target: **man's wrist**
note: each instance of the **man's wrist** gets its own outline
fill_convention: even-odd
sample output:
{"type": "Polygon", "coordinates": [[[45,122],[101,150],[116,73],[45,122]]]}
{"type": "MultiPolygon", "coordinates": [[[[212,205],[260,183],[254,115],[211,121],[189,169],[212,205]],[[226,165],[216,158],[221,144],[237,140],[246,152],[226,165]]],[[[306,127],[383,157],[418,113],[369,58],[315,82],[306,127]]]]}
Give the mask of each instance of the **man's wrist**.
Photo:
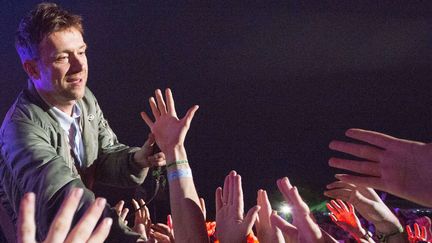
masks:
{"type": "Polygon", "coordinates": [[[139,150],[129,153],[129,163],[133,164],[142,169],[150,167],[148,163],[145,158],[142,157],[145,157],[140,154],[141,150],[139,150]]]}
{"type": "Polygon", "coordinates": [[[393,229],[392,231],[384,231],[384,232],[377,228],[376,231],[375,235],[378,240],[378,242],[387,242],[390,237],[393,237],[402,234],[404,231],[403,227],[400,225],[399,225],[395,227],[398,227],[393,229]]]}
{"type": "Polygon", "coordinates": [[[184,146],[177,146],[163,153],[165,153],[167,163],[171,163],[175,161],[187,160],[187,155],[184,146]]]}
{"type": "Polygon", "coordinates": [[[356,232],[351,232],[351,235],[357,240],[355,241],[360,241],[360,239],[365,239],[367,240],[371,238],[372,236],[372,235],[369,231],[364,229],[365,228],[361,228],[355,231],[356,232]]]}

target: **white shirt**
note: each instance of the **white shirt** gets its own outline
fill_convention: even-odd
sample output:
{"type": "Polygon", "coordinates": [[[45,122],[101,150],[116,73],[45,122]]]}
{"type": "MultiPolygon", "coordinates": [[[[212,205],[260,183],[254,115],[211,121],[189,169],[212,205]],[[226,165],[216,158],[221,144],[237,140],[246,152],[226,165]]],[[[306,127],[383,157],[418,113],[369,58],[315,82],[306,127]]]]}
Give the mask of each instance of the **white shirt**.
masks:
{"type": "Polygon", "coordinates": [[[81,113],[80,107],[75,104],[72,111],[72,116],[70,116],[59,109],[53,106],[53,111],[63,130],[66,132],[69,145],[70,145],[72,154],[71,154],[75,161],[77,166],[82,167],[82,162],[85,156],[83,147],[83,142],[82,138],[81,131],[79,124],[81,113]]]}

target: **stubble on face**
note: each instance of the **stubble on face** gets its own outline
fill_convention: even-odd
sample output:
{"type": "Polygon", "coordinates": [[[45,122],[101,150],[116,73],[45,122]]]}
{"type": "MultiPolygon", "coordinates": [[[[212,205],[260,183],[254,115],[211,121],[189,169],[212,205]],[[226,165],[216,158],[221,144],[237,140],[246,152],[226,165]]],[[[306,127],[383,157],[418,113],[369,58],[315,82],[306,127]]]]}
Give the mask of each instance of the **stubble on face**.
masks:
{"type": "Polygon", "coordinates": [[[86,47],[82,35],[77,29],[72,27],[61,31],[55,32],[45,37],[39,45],[40,53],[40,57],[38,63],[40,78],[34,81],[36,88],[41,96],[51,104],[61,109],[63,107],[70,108],[75,104],[76,100],[81,99],[84,95],[88,74],[87,58],[85,53],[86,47]]]}

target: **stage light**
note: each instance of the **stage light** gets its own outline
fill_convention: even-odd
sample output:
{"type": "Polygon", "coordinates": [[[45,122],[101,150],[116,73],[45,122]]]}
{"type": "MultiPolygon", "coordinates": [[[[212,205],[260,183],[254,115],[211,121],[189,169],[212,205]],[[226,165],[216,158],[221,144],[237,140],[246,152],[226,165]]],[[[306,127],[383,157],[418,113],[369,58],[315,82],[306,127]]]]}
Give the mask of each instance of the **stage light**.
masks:
{"type": "Polygon", "coordinates": [[[286,215],[291,214],[292,210],[292,208],[288,205],[284,204],[280,207],[279,211],[283,214],[286,215]]]}

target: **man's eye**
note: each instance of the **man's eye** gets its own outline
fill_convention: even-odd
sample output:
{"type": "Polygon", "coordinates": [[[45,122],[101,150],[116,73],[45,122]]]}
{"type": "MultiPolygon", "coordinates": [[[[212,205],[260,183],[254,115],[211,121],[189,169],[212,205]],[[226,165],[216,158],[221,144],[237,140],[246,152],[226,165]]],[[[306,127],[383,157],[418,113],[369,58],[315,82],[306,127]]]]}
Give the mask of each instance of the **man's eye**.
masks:
{"type": "Polygon", "coordinates": [[[77,53],[80,55],[85,55],[87,53],[85,51],[81,51],[77,53]]]}
{"type": "Polygon", "coordinates": [[[56,58],[56,61],[63,61],[67,60],[68,57],[66,56],[60,56],[56,58]]]}

